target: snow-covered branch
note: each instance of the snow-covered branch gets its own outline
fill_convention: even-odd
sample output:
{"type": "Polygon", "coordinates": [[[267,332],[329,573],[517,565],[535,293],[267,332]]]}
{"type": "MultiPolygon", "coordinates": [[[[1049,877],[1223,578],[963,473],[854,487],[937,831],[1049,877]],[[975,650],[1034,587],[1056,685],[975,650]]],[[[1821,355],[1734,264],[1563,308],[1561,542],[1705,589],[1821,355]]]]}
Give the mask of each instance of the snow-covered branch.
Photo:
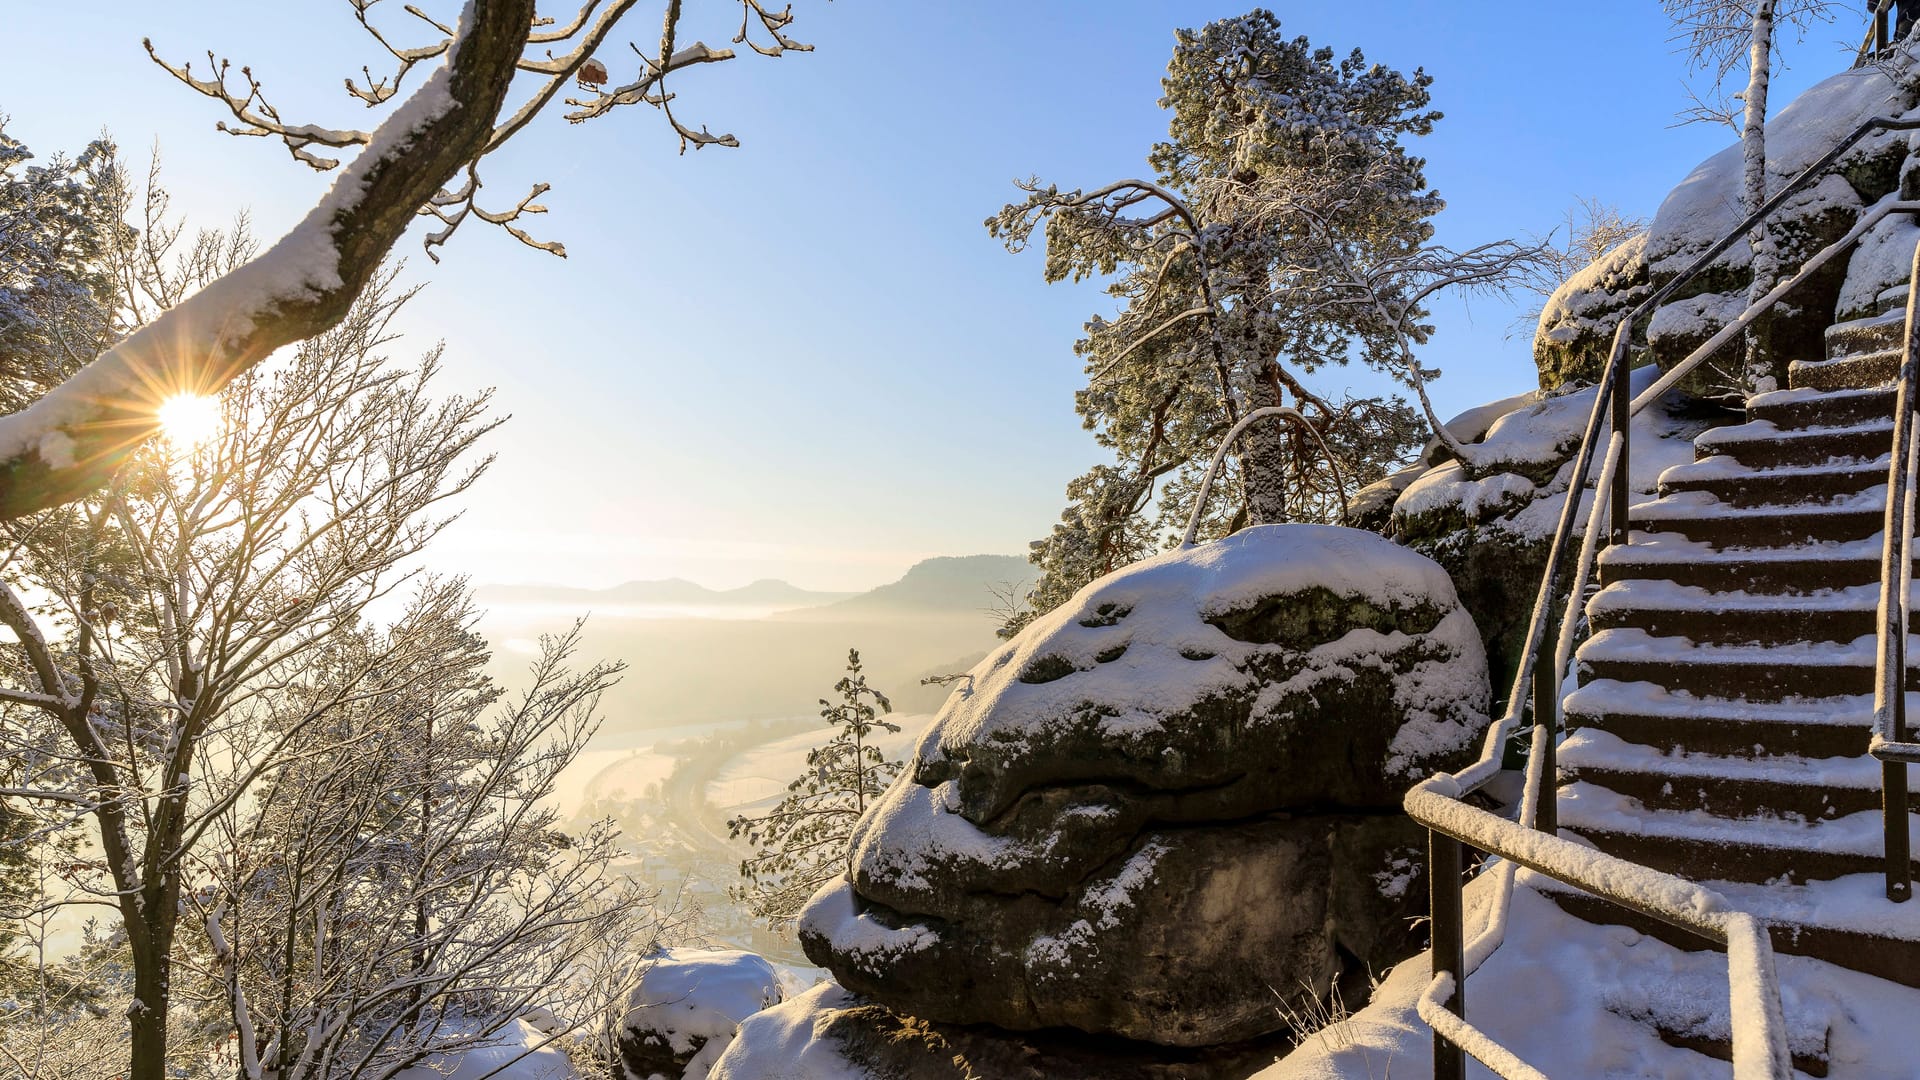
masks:
{"type": "Polygon", "coordinates": [[[22,412],[0,419],[0,516],[13,517],[75,498],[102,485],[130,452],[158,428],[158,404],[173,393],[212,393],[281,346],[324,330],[340,320],[419,208],[485,146],[533,17],[532,0],[475,0],[444,65],[383,123],[326,196],[288,236],[256,258],[214,282],[128,337],[22,412]]]}
{"type": "MultiPolygon", "coordinates": [[[[530,246],[563,255],[561,244],[534,239],[519,222],[540,211],[541,183],[503,210],[480,206],[479,162],[524,128],[572,83],[640,0],[589,0],[563,25],[536,16],[534,0],[471,0],[457,26],[449,27],[409,5],[410,22],[431,29],[437,39],[418,48],[395,44],[399,32],[377,28],[370,15],[378,0],[353,0],[355,17],[395,61],[392,75],[345,85],[359,104],[391,109],[372,131],[289,120],[268,100],[253,69],[210,57],[206,74],[164,60],[149,42],[153,62],[230,114],[220,128],[235,135],[280,139],[295,159],[320,170],[341,169],[331,190],[286,237],[163,312],[24,410],[0,419],[0,518],[12,518],[76,498],[103,485],[133,449],[158,430],[157,408],[170,395],[212,393],[283,345],[312,336],[336,324],[416,215],[432,216],[440,225],[424,238],[430,255],[470,219],[495,224],[530,246]],[[407,95],[399,91],[415,67],[437,60],[440,66],[407,95]],[[507,107],[516,74],[536,77],[524,100],[507,107]],[[344,165],[342,156],[321,151],[358,151],[344,165]]],[[[640,71],[633,81],[575,104],[567,119],[582,121],[624,104],[651,103],[666,115],[682,146],[737,142],[675,118],[665,80],[675,71],[732,57],[731,50],[673,46],[680,20],[680,0],[667,0],[660,53],[639,53],[640,71]]],[[[745,0],[739,38],[767,56],[807,48],[786,34],[792,15],[745,0]]]]}

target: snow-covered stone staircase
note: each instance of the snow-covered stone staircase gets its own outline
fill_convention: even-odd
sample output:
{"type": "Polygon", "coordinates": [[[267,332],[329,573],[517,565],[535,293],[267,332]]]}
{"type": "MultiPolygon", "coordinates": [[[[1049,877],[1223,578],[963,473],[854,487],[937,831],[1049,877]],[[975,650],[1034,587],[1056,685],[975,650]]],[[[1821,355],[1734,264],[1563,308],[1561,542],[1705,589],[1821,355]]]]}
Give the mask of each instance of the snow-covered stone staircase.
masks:
{"type": "MultiPolygon", "coordinates": [[[[1696,461],[1664,472],[1657,499],[1632,508],[1632,544],[1606,549],[1598,562],[1600,589],[1586,605],[1592,634],[1577,654],[1580,684],[1563,701],[1568,734],[1560,750],[1559,822],[1563,831],[1622,858],[1707,883],[1772,925],[1775,948],[1920,988],[1920,901],[1897,905],[1884,898],[1879,763],[1867,754],[1872,712],[1877,601],[1894,394],[1886,387],[1861,390],[1794,389],[1751,398],[1747,424],[1710,430],[1696,439],[1696,461]]],[[[1691,949],[1700,942],[1543,879],[1534,886],[1590,921],[1625,924],[1691,949]]],[[[1798,1066],[1823,1075],[1823,1031],[1791,1032],[1798,1066]]],[[[1718,1043],[1688,1035],[1684,1019],[1645,1018],[1675,1043],[1713,1052],[1718,1043]]]]}

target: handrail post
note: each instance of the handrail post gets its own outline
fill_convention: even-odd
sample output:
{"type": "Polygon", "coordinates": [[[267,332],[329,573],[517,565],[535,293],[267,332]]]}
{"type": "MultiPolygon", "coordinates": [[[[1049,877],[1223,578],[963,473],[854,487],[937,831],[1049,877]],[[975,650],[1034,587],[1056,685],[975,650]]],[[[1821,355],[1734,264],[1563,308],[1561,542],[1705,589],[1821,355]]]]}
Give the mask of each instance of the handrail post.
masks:
{"type": "MultiPolygon", "coordinates": [[[[1535,828],[1549,835],[1557,835],[1557,725],[1561,679],[1556,667],[1555,651],[1543,648],[1537,653],[1532,681],[1534,722],[1538,736],[1532,741],[1533,751],[1541,755],[1539,776],[1541,788],[1536,801],[1535,828]]],[[[1580,597],[1571,597],[1562,618],[1574,618],[1574,606],[1580,602],[1580,597]]]]}
{"type": "MultiPolygon", "coordinates": [[[[1464,922],[1462,887],[1462,846],[1459,840],[1437,830],[1429,829],[1428,870],[1430,897],[1432,974],[1436,977],[1450,975],[1453,981],[1452,993],[1442,1004],[1447,1010],[1465,1019],[1464,922]]],[[[1464,1080],[1466,1073],[1466,1057],[1463,1049],[1435,1030],[1433,1037],[1433,1080],[1464,1080]]]]}
{"type": "MultiPolygon", "coordinates": [[[[1624,354],[1619,360],[1620,374],[1613,386],[1612,415],[1613,430],[1621,436],[1619,461],[1612,479],[1610,498],[1610,543],[1625,546],[1629,541],[1629,512],[1631,497],[1630,469],[1631,435],[1631,381],[1624,354]]],[[[1624,321],[1615,349],[1625,352],[1628,348],[1631,320],[1624,321]]],[[[1595,492],[1595,498],[1601,497],[1601,493],[1595,492]]]]}

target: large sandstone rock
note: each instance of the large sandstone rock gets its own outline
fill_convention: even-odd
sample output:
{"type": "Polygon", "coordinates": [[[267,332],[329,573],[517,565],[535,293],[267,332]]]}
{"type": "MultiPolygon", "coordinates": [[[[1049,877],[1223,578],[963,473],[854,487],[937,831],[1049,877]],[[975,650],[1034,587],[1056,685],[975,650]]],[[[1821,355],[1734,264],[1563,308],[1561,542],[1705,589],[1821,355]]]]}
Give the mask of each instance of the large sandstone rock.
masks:
{"type": "Polygon", "coordinates": [[[1577,382],[1595,383],[1603,373],[1620,319],[1651,293],[1646,255],[1647,233],[1643,231],[1623,242],[1559,286],[1543,306],[1532,348],[1541,390],[1551,392],[1577,382]]]}
{"type": "MultiPolygon", "coordinates": [[[[1435,560],[1449,572],[1462,604],[1471,614],[1484,640],[1496,695],[1510,688],[1544,569],[1550,539],[1557,527],[1571,481],[1572,459],[1596,398],[1593,387],[1553,395],[1495,403],[1501,410],[1473,448],[1473,462],[1445,461],[1423,471],[1397,493],[1387,531],[1396,541],[1435,560]]],[[[1742,416],[1681,394],[1674,394],[1635,416],[1629,482],[1633,491],[1651,496],[1662,470],[1694,460],[1693,437],[1715,423],[1738,422],[1742,416]]],[[[1649,363],[1629,373],[1629,387],[1636,394],[1651,386],[1660,371],[1649,363]]]]}
{"type": "Polygon", "coordinates": [[[1027,1030],[1060,1026],[1175,1046],[1202,1046],[1251,1038],[1283,1027],[1275,995],[1322,994],[1351,967],[1384,967],[1418,946],[1406,918],[1424,911],[1424,894],[1398,878],[1420,836],[1398,813],[1402,793],[1415,778],[1470,758],[1486,720],[1486,663],[1477,632],[1440,567],[1373,534],[1322,526],[1260,526],[1211,544],[1154,558],[1098,581],[988,657],[941,710],[905,773],[855,830],[852,878],[817,895],[799,921],[802,946],[845,985],[904,1014],[941,1022],[1027,1030]],[[1401,886],[1385,909],[1356,904],[1332,883],[1376,880],[1401,886]],[[1351,823],[1377,817],[1384,826],[1353,830],[1351,823]]]}

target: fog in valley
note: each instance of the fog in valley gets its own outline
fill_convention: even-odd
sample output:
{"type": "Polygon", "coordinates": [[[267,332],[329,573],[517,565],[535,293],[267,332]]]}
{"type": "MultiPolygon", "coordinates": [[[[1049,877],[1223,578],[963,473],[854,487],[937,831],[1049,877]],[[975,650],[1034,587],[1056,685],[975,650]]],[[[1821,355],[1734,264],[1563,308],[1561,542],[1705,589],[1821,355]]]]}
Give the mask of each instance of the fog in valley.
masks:
{"type": "Polygon", "coordinates": [[[634,582],[607,591],[496,585],[477,590],[485,612],[479,628],[493,645],[493,671],[508,687],[520,683],[541,635],[563,631],[585,616],[582,657],[619,659],[629,664],[623,680],[602,701],[603,726],[562,785],[561,809],[575,825],[608,816],[619,824],[631,853],[626,872],[662,890],[662,902],[697,907],[706,937],[791,962],[805,962],[789,932],[771,932],[736,909],[728,896],[748,847],[728,838],[727,819],[771,807],[806,766],[806,752],[829,736],[818,699],[832,697],[851,648],[859,650],[869,684],[890,696],[901,732],[881,740],[889,758],[904,758],[949,691],[942,685],[921,685],[925,677],[966,671],[996,644],[999,599],[1031,576],[1025,561],[1009,555],[927,559],[895,582],[860,594],[812,593],[775,581],[720,592],[682,581],[634,582]]]}

